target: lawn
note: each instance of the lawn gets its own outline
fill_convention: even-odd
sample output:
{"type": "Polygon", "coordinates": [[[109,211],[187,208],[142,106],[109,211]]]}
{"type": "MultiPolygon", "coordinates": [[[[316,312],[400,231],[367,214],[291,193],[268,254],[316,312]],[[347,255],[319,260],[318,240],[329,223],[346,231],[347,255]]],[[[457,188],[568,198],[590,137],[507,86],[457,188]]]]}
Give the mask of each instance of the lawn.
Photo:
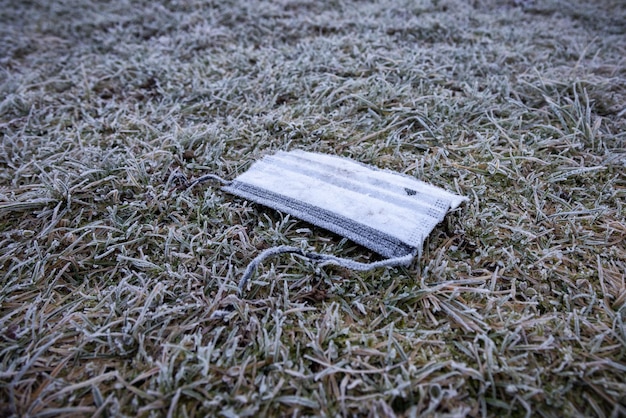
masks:
{"type": "Polygon", "coordinates": [[[626,416],[626,5],[620,0],[581,1],[479,0],[176,0],[138,1],[118,0],[0,1],[0,416],[326,416],[615,417],[626,416]],[[221,191],[219,182],[209,181],[190,189],[184,186],[207,173],[233,180],[266,154],[295,149],[333,154],[409,175],[470,199],[437,226],[411,265],[358,272],[335,266],[319,266],[293,254],[265,260],[240,295],[237,286],[248,263],[265,248],[286,244],[367,263],[382,257],[331,232],[221,191]]]}

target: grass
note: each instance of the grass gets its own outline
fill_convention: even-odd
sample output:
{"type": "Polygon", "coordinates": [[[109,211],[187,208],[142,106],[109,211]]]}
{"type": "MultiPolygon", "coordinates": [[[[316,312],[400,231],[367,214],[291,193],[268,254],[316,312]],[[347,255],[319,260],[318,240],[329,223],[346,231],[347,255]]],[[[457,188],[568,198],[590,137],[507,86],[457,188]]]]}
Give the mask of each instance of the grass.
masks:
{"type": "Polygon", "coordinates": [[[621,1],[370,1],[111,1],[3,2],[0,19],[0,415],[7,416],[473,416],[583,416],[616,417],[626,415],[626,134],[626,9],[621,1]],[[263,263],[245,295],[237,296],[237,283],[248,262],[265,247],[287,243],[364,261],[378,256],[326,231],[226,194],[212,181],[186,192],[178,186],[209,172],[232,179],[266,153],[297,148],[340,155],[409,174],[470,198],[470,202],[447,218],[429,237],[423,256],[409,267],[358,273],[335,267],[319,268],[297,257],[285,256],[263,263]]]}

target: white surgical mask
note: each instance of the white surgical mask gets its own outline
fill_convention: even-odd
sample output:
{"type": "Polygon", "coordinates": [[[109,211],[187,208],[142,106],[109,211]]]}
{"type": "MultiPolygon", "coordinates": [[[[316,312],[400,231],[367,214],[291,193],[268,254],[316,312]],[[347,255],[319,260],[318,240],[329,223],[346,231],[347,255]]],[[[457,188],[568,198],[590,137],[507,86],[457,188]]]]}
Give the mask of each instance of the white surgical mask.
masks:
{"type": "Polygon", "coordinates": [[[266,156],[252,165],[248,170],[222,188],[227,192],[283,212],[343,236],[380,254],[388,259],[374,263],[362,263],[329,255],[305,252],[297,247],[284,246],[267,249],[250,263],[240,283],[241,290],[260,262],[270,256],[282,253],[295,253],[328,264],[337,264],[357,270],[366,270],[377,267],[393,265],[409,265],[416,254],[421,254],[424,240],[444,217],[449,210],[457,208],[467,198],[451,193],[408,176],[368,166],[346,158],[295,150],[266,156]]]}

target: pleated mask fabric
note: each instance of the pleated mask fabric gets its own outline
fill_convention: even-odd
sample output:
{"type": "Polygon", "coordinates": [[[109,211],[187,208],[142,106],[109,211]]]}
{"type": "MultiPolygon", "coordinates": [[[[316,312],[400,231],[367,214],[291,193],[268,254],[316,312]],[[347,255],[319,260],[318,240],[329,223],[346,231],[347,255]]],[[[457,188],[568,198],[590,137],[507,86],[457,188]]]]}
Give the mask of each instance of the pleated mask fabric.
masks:
{"type": "Polygon", "coordinates": [[[297,150],[286,152],[282,151],[266,156],[256,162],[245,172],[222,187],[224,191],[291,215],[345,237],[374,251],[387,258],[381,262],[366,264],[330,255],[307,253],[296,247],[285,246],[268,249],[251,262],[240,284],[240,290],[262,260],[270,256],[286,252],[298,254],[328,264],[339,264],[359,271],[386,265],[408,265],[416,254],[421,254],[424,240],[449,211],[458,207],[466,198],[405,175],[369,166],[341,157],[297,150]]]}

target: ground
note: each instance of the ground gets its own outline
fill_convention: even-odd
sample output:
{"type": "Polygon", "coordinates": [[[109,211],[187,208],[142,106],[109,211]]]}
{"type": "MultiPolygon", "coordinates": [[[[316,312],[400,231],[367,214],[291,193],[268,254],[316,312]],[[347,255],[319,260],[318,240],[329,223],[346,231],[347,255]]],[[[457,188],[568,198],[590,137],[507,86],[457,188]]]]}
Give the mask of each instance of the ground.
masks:
{"type": "Polygon", "coordinates": [[[626,7],[623,1],[383,0],[164,1],[0,0],[0,416],[474,416],[624,416],[626,412],[626,58],[626,7]],[[236,286],[248,262],[264,248],[285,243],[365,262],[381,257],[340,237],[290,217],[224,193],[214,181],[186,191],[185,183],[210,172],[231,180],[264,155],[291,148],[330,153],[410,175],[470,199],[432,231],[423,255],[407,268],[385,268],[363,273],[330,266],[320,268],[298,256],[284,255],[264,262],[241,296],[236,286]]]}

